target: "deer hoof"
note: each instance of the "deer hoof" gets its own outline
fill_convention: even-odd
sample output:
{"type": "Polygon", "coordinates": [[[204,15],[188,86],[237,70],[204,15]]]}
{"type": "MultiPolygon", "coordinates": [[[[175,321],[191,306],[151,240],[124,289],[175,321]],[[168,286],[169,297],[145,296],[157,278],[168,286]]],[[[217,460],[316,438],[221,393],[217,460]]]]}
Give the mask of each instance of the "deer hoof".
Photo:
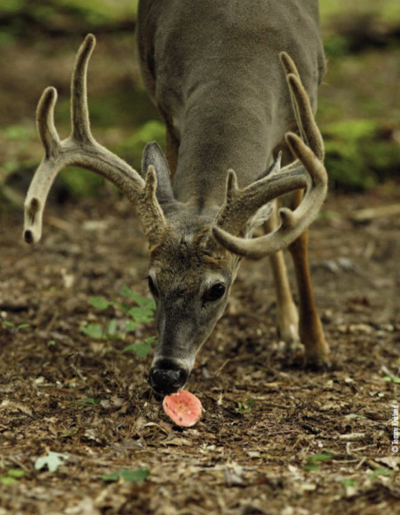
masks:
{"type": "MultiPolygon", "coordinates": [[[[316,371],[326,371],[332,369],[332,363],[329,351],[325,348],[318,352],[314,348],[311,353],[310,351],[306,346],[305,355],[305,364],[306,368],[316,371]]],[[[328,345],[324,342],[325,343],[324,347],[328,345]]]]}

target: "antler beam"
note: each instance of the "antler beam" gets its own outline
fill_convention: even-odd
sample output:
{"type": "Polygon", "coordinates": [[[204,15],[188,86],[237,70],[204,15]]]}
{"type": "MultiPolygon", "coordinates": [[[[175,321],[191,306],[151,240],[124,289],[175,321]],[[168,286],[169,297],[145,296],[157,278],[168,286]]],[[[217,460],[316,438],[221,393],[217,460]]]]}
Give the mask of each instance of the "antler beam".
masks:
{"type": "Polygon", "coordinates": [[[154,168],[150,166],[145,180],[123,160],[96,142],[91,133],[87,100],[87,67],[96,42],[95,37],[89,34],[81,46],[77,55],[71,86],[71,112],[72,132],[68,138],[61,142],[54,124],[54,109],[58,93],[52,86],[45,90],[39,102],[37,110],[37,127],[45,152],[43,159],[36,172],[30,186],[25,203],[25,215],[24,238],[27,243],[36,243],[41,237],[44,206],[51,186],[59,172],[67,166],[79,166],[98,173],[119,187],[136,208],[146,236],[151,245],[155,245],[168,226],[156,196],[157,179],[154,168]]]}

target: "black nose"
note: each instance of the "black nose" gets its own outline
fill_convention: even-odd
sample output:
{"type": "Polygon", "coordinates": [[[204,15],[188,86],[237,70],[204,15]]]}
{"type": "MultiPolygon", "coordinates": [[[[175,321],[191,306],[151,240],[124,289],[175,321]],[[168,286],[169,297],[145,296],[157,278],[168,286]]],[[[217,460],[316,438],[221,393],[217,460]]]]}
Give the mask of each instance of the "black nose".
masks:
{"type": "Polygon", "coordinates": [[[151,386],[157,393],[166,394],[174,393],[185,384],[188,376],[187,372],[183,369],[176,366],[176,364],[172,369],[170,363],[164,363],[161,362],[151,369],[149,375],[149,381],[151,386]]]}

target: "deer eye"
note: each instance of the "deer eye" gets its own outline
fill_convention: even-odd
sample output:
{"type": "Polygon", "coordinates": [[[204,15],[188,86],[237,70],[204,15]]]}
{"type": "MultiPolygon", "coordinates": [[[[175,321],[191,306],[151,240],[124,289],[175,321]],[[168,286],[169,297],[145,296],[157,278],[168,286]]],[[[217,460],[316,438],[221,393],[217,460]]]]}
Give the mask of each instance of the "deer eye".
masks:
{"type": "Polygon", "coordinates": [[[219,299],[224,295],[226,288],[224,284],[218,282],[213,285],[206,293],[204,297],[205,302],[206,301],[215,301],[219,299]]]}
{"type": "Polygon", "coordinates": [[[158,291],[151,276],[148,276],[147,279],[148,279],[148,283],[149,289],[153,296],[158,297],[159,295],[158,291]]]}

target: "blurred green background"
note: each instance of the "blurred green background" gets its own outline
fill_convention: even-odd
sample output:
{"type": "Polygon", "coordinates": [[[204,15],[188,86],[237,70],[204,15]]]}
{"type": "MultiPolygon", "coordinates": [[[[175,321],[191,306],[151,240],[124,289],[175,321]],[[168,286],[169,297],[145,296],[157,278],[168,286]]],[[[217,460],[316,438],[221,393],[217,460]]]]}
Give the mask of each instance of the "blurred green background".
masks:
{"type": "MultiPolygon", "coordinates": [[[[20,204],[32,174],[42,155],[34,121],[37,102],[44,88],[52,84],[58,89],[59,97],[56,112],[56,123],[62,138],[69,133],[69,82],[76,52],[84,36],[90,31],[97,36],[98,44],[90,65],[89,78],[89,93],[91,120],[95,137],[138,169],[143,145],[150,140],[157,140],[164,145],[164,128],[141,83],[139,71],[135,58],[134,34],[137,0],[123,0],[3,0],[0,4],[0,176],[0,200],[3,211],[20,204]]],[[[400,138],[400,0],[322,0],[320,4],[322,33],[328,62],[328,73],[320,90],[317,120],[323,133],[327,152],[326,161],[331,180],[331,187],[344,192],[362,191],[383,184],[388,188],[399,188],[400,138]]],[[[102,178],[81,170],[69,170],[62,173],[58,185],[58,200],[75,196],[100,195],[104,188],[102,178]]]]}

